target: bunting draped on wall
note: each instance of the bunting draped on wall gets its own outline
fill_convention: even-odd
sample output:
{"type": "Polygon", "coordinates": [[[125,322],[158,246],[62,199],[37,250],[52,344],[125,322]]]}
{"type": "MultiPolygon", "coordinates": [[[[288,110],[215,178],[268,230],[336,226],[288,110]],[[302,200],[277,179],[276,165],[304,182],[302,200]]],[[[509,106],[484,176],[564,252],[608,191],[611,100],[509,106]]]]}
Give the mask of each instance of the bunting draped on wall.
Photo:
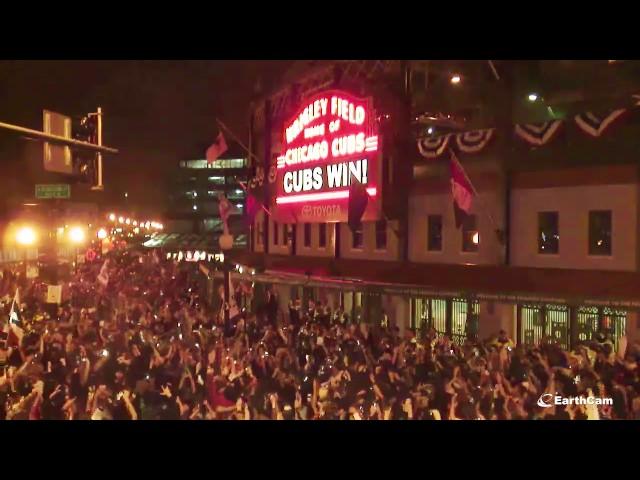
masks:
{"type": "Polygon", "coordinates": [[[494,129],[490,129],[478,130],[460,133],[455,136],[457,146],[459,151],[465,153],[477,153],[483,150],[489,143],[493,137],[494,129]]]}
{"type": "Polygon", "coordinates": [[[618,119],[626,112],[626,109],[618,109],[599,116],[590,112],[583,113],[575,116],[575,121],[580,130],[594,137],[599,137],[618,119]]]}
{"type": "Polygon", "coordinates": [[[434,159],[440,156],[445,151],[448,146],[450,140],[451,134],[448,134],[443,136],[430,138],[425,138],[419,139],[418,144],[418,148],[421,154],[426,158],[434,159]]]}
{"type": "MultiPolygon", "coordinates": [[[[563,120],[550,120],[542,123],[526,124],[518,124],[513,127],[516,138],[524,142],[531,147],[537,147],[549,144],[557,136],[562,127],[575,123],[577,130],[595,138],[600,137],[610,130],[611,126],[620,121],[629,112],[629,108],[620,108],[603,113],[585,112],[563,120]]],[[[487,129],[456,133],[449,133],[443,136],[422,138],[418,138],[418,149],[422,156],[428,159],[435,159],[441,156],[448,147],[454,146],[459,153],[476,154],[484,150],[497,133],[494,128],[487,129]],[[454,137],[456,142],[451,142],[454,137]]],[[[640,107],[640,94],[635,94],[631,96],[633,104],[632,110],[639,110],[633,107],[640,107]]]]}
{"type": "Polygon", "coordinates": [[[556,135],[562,124],[562,120],[555,120],[534,124],[519,124],[515,126],[515,132],[518,138],[533,146],[541,146],[550,142],[556,135]]]}

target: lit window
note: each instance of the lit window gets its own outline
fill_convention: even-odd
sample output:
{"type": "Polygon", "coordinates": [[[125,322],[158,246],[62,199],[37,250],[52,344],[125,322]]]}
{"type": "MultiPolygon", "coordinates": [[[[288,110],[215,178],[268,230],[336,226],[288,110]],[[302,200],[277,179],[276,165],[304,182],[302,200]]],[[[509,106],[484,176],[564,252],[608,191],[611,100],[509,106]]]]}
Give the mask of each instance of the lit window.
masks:
{"type": "Polygon", "coordinates": [[[612,213],[609,209],[605,211],[589,211],[589,255],[599,255],[610,256],[612,253],[612,213]]]}
{"type": "Polygon", "coordinates": [[[428,251],[442,251],[442,215],[428,215],[428,229],[427,233],[428,237],[427,248],[428,251]]]}
{"type": "Polygon", "coordinates": [[[557,254],[559,251],[559,217],[558,212],[538,212],[538,253],[543,254],[557,254]]]}
{"type": "Polygon", "coordinates": [[[479,233],[477,229],[477,220],[476,215],[468,215],[463,223],[462,228],[462,252],[478,252],[478,247],[480,242],[479,233]]]}
{"type": "Polygon", "coordinates": [[[226,183],[225,182],[225,177],[221,176],[209,176],[208,179],[211,183],[218,184],[218,185],[226,183]]]}
{"type": "Polygon", "coordinates": [[[362,248],[363,246],[363,226],[362,221],[354,231],[353,229],[352,236],[352,247],[355,248],[362,248]]]}

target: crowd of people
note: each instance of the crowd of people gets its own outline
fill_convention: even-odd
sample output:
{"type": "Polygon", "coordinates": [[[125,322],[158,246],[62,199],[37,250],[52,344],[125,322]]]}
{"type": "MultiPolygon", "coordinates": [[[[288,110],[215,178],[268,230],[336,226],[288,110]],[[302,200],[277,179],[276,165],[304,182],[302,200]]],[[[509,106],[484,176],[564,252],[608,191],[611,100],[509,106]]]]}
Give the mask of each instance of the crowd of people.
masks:
{"type": "Polygon", "coordinates": [[[4,295],[2,321],[5,345],[0,360],[0,418],[10,420],[157,420],[161,419],[296,420],[398,420],[619,419],[640,419],[639,346],[630,344],[622,356],[606,338],[599,338],[567,352],[551,342],[534,347],[517,346],[504,332],[489,340],[468,339],[462,346],[433,331],[401,333],[395,326],[351,322],[347,315],[319,303],[280,305],[273,291],[251,302],[254,308],[239,311],[228,321],[200,297],[202,276],[195,265],[162,260],[154,255],[117,252],[110,254],[106,268],[99,262],[82,266],[65,286],[61,305],[44,303],[43,284],[5,270],[0,285],[0,295],[4,295]],[[539,398],[546,392],[567,397],[585,396],[613,398],[613,405],[540,405],[539,398]],[[18,307],[13,301],[16,288],[21,292],[18,307]],[[101,270],[108,282],[96,280],[101,270]],[[11,305],[17,313],[9,323],[11,305]]]}

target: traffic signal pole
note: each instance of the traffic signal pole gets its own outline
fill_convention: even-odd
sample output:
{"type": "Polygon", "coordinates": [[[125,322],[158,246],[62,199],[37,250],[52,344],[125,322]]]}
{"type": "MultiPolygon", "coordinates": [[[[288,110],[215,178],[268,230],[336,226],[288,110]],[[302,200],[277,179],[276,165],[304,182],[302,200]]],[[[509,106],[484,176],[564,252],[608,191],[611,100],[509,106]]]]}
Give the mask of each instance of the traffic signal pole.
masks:
{"type": "Polygon", "coordinates": [[[1,122],[0,123],[0,129],[8,130],[23,134],[25,136],[31,138],[36,138],[48,141],[54,143],[63,144],[69,146],[73,146],[96,151],[100,153],[107,153],[116,154],[120,152],[113,148],[63,137],[46,133],[44,132],[1,122]]]}
{"type": "MultiPolygon", "coordinates": [[[[97,167],[97,184],[91,188],[93,190],[103,190],[104,188],[103,184],[102,153],[100,150],[98,150],[96,159],[97,167]]],[[[102,145],[102,110],[99,106],[96,113],[88,114],[91,116],[96,116],[97,120],[97,144],[100,148],[102,145]]]]}

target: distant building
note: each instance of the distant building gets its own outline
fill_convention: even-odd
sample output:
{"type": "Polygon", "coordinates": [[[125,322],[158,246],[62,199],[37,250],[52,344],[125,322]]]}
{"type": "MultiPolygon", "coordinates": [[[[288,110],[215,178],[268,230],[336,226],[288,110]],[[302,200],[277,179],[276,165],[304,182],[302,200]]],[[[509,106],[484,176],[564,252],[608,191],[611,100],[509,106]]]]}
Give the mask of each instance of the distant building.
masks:
{"type": "Polygon", "coordinates": [[[243,220],[245,205],[245,192],[240,183],[248,181],[249,173],[246,155],[231,143],[229,150],[219,159],[209,165],[206,159],[185,160],[180,162],[170,181],[169,190],[170,194],[168,210],[165,214],[165,235],[171,235],[178,241],[176,234],[185,234],[185,238],[203,237],[201,243],[211,244],[212,249],[217,247],[217,239],[223,230],[219,210],[219,194],[223,192],[234,207],[229,220],[230,231],[234,237],[236,249],[247,247],[248,229],[243,220]]]}

